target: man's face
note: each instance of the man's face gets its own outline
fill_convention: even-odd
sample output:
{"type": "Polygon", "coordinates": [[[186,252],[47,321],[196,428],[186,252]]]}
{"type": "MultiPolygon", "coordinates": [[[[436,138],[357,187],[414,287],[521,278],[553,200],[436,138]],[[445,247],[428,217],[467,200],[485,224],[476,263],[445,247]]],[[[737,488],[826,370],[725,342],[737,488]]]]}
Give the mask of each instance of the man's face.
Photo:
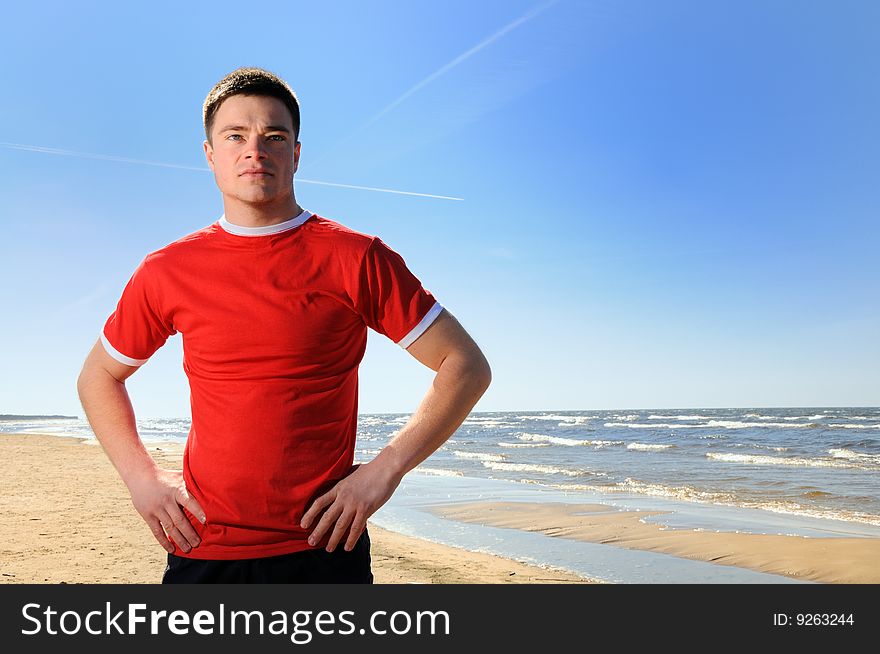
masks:
{"type": "Polygon", "coordinates": [[[211,134],[214,146],[204,141],[205,154],[218,186],[225,198],[233,198],[247,204],[260,204],[283,201],[292,194],[293,175],[298,167],[300,144],[294,142],[292,118],[284,103],[273,97],[235,95],[224,100],[216,112],[211,134]]]}

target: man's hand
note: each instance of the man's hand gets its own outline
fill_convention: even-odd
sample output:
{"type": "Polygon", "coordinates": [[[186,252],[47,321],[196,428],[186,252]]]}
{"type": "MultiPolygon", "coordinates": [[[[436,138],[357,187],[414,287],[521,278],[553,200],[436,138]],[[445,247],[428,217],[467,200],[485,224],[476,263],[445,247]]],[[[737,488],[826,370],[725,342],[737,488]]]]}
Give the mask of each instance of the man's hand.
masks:
{"type": "Polygon", "coordinates": [[[309,544],[313,546],[321,542],[328,530],[333,529],[325,551],[332,552],[341,541],[345,539],[344,549],[348,552],[352,550],[366,526],[368,518],[387,502],[402,479],[375,461],[360,465],[351,473],[313,503],[305,513],[299,525],[306,530],[323,511],[323,515],[309,537],[309,544]]]}
{"type": "Polygon", "coordinates": [[[129,488],[134,506],[146,522],[158,542],[170,553],[174,552],[173,540],[182,551],[187,552],[199,545],[200,540],[191,523],[180,507],[185,508],[204,524],[206,519],[204,511],[195,499],[190,496],[185,486],[182,472],[157,469],[149,475],[143,477],[132,483],[129,488]]]}

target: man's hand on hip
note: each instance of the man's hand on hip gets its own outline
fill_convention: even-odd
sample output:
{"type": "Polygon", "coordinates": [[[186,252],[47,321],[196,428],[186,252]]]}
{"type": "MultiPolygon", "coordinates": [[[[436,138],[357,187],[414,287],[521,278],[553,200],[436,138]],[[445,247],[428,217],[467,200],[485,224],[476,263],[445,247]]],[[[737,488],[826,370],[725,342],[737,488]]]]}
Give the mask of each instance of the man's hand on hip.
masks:
{"type": "Polygon", "coordinates": [[[374,461],[358,466],[354,471],[336,484],[333,488],[313,502],[304,515],[299,525],[306,530],[323,511],[322,517],[309,537],[309,543],[313,546],[321,542],[329,530],[330,536],[325,550],[332,553],[337,545],[344,540],[344,548],[347,552],[352,550],[365,528],[369,517],[387,502],[399,484],[400,479],[379,463],[374,461]]]}
{"type": "Polygon", "coordinates": [[[164,470],[156,468],[154,472],[135,481],[129,487],[134,506],[146,522],[158,542],[170,553],[174,552],[173,541],[184,553],[199,545],[200,540],[190,521],[181,509],[182,506],[204,524],[206,517],[203,509],[194,498],[190,496],[185,486],[182,472],[164,470]]]}

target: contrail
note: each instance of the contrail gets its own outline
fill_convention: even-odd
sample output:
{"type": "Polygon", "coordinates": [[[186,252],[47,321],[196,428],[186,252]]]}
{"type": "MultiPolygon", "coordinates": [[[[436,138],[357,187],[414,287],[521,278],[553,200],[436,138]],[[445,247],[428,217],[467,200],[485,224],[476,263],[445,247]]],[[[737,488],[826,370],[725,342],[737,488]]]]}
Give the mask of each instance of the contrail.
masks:
{"type": "Polygon", "coordinates": [[[78,157],[147,165],[170,168],[203,171],[211,169],[148,161],[116,156],[72,151],[46,147],[11,143],[0,142],[0,146],[14,149],[78,157]]]}
{"type": "Polygon", "coordinates": [[[470,49],[459,55],[449,62],[414,85],[346,137],[337,143],[328,151],[314,160],[307,162],[308,167],[313,166],[328,154],[374,123],[408,98],[429,84],[466,60],[479,51],[483,49],[526,22],[534,18],[559,1],[560,0],[551,0],[535,7],[515,20],[509,23],[470,49]]]}
{"type": "Polygon", "coordinates": [[[410,192],[372,187],[353,185],[335,183],[306,179],[297,177],[295,181],[313,184],[340,187],[355,189],[390,193],[415,196],[441,199],[457,201],[464,201],[464,198],[430,194],[410,192]]]}
{"type": "Polygon", "coordinates": [[[479,51],[490,45],[505,35],[538,15],[559,1],[551,0],[535,7],[515,20],[509,23],[473,47],[458,56],[413,86],[368,120],[360,129],[367,127],[393,109],[412,95],[427,85],[463,62],[479,51]]]}
{"type": "MultiPolygon", "coordinates": [[[[211,172],[210,168],[189,166],[136,159],[111,155],[80,152],[40,146],[0,142],[0,146],[8,148],[43,153],[120,162],[177,169],[211,172]]],[[[305,179],[296,177],[297,182],[353,189],[404,195],[458,201],[463,201],[463,198],[448,196],[363,186],[305,179]]]]}

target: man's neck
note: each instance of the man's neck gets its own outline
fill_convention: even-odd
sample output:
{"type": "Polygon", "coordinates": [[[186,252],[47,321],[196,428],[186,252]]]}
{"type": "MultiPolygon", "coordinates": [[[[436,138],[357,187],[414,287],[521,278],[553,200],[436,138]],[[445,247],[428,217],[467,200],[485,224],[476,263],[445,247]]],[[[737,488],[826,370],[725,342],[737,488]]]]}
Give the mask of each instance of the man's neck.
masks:
{"type": "Polygon", "coordinates": [[[298,216],[303,210],[292,195],[289,200],[275,205],[271,204],[261,205],[244,203],[236,200],[230,200],[224,197],[224,215],[227,221],[236,225],[244,227],[262,227],[277,224],[298,216]]]}

